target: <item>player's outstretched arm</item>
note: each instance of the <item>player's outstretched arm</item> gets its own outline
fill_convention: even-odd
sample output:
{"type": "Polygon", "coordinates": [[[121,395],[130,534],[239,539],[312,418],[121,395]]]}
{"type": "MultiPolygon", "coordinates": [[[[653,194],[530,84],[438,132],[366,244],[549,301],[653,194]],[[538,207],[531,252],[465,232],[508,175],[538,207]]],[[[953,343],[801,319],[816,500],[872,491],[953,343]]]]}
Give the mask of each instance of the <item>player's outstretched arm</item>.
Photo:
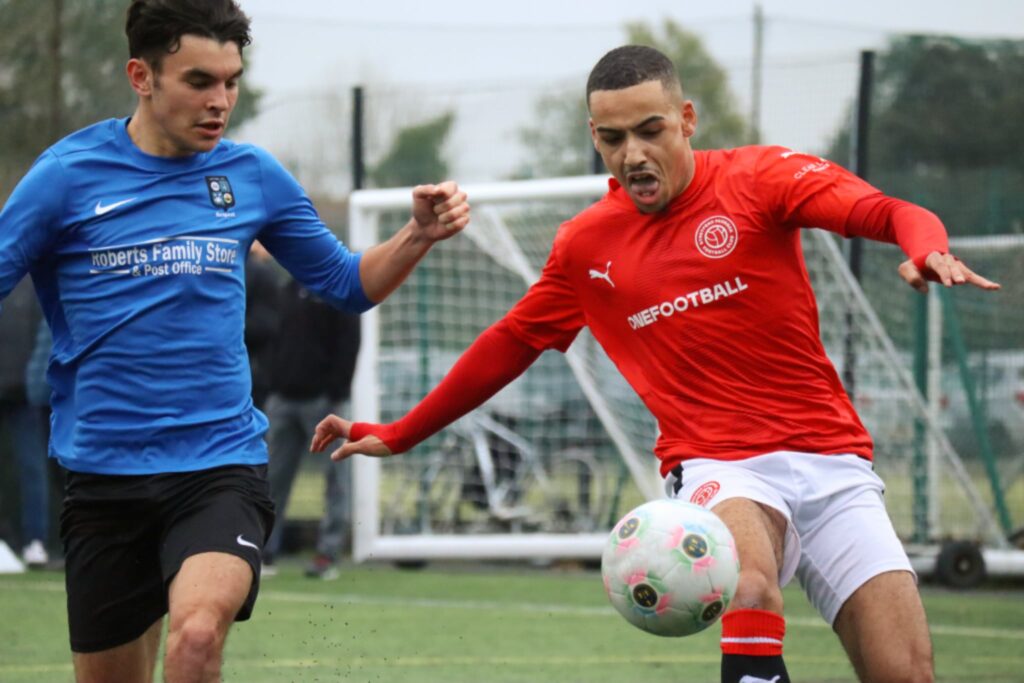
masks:
{"type": "Polygon", "coordinates": [[[975,273],[956,257],[951,254],[932,251],[919,265],[919,259],[910,259],[900,264],[898,271],[900,277],[912,287],[921,292],[928,292],[928,280],[935,281],[947,287],[968,284],[990,292],[1000,289],[1001,285],[975,273]]]}
{"type": "Polygon", "coordinates": [[[336,439],[351,439],[331,454],[332,460],[340,460],[358,453],[378,457],[384,457],[406,451],[480,405],[521,374],[537,359],[541,352],[516,336],[503,318],[483,332],[464,353],[438,385],[405,416],[396,422],[384,425],[352,422],[334,415],[328,416],[317,425],[310,448],[314,452],[322,452],[336,439]]]}
{"type": "Polygon", "coordinates": [[[437,185],[421,185],[413,189],[412,216],[408,223],[391,238],[365,251],[360,262],[360,279],[366,296],[375,303],[382,301],[399,286],[435,242],[449,238],[459,232],[469,223],[470,209],[466,194],[453,182],[447,181],[437,185]]]}
{"type": "MultiPolygon", "coordinates": [[[[338,439],[349,439],[354,423],[350,421],[335,415],[328,415],[316,427],[311,446],[311,452],[321,452],[330,444],[338,439]]],[[[374,434],[368,434],[360,439],[347,441],[339,448],[334,451],[330,457],[334,460],[341,460],[355,454],[362,454],[377,457],[385,457],[393,455],[392,451],[380,437],[374,434]]],[[[381,428],[385,425],[374,425],[381,428]]]]}
{"type": "Polygon", "coordinates": [[[927,292],[927,280],[938,282],[947,287],[968,284],[987,290],[998,290],[1001,286],[975,273],[949,252],[946,228],[935,214],[920,206],[877,192],[859,199],[850,212],[845,225],[845,233],[898,244],[910,258],[898,267],[900,277],[918,291],[927,292]]]}

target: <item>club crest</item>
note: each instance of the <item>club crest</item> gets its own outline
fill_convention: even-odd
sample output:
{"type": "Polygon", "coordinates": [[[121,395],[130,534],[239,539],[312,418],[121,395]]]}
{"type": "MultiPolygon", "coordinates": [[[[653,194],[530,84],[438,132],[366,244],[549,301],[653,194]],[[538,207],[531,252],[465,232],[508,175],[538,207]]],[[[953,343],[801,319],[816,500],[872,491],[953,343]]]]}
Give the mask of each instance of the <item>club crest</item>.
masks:
{"type": "Polygon", "coordinates": [[[207,185],[210,199],[214,207],[222,210],[232,208],[236,202],[235,196],[231,187],[229,180],[226,176],[208,176],[205,178],[207,185]]]}

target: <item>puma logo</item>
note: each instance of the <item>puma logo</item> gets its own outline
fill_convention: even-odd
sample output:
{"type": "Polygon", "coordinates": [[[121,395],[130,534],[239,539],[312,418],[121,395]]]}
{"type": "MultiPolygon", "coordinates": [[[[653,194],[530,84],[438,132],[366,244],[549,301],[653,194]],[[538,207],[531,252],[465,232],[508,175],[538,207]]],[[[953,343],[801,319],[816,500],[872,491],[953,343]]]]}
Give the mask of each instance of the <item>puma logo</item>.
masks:
{"type": "Polygon", "coordinates": [[[613,262],[608,261],[604,272],[603,273],[595,269],[589,269],[589,277],[592,279],[601,279],[606,281],[611,287],[615,288],[614,283],[610,277],[610,267],[613,262]]]}

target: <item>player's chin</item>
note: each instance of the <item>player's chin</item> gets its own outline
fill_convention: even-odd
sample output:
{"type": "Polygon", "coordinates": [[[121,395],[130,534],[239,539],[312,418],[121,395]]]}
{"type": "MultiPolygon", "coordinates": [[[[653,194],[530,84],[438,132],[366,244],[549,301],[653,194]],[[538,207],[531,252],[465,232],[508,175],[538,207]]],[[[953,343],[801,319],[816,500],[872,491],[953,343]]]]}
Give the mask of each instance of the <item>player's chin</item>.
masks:
{"type": "Polygon", "coordinates": [[[641,214],[655,214],[664,210],[668,204],[668,202],[660,199],[653,201],[646,198],[639,198],[633,195],[631,198],[635,206],[641,214]]]}
{"type": "Polygon", "coordinates": [[[192,138],[193,147],[196,151],[203,152],[209,151],[216,147],[223,137],[226,127],[223,125],[214,127],[196,126],[192,138]]]}
{"type": "Polygon", "coordinates": [[[646,214],[654,214],[660,212],[668,205],[669,201],[660,191],[650,192],[640,192],[631,188],[628,193],[632,202],[639,212],[646,214]]]}
{"type": "Polygon", "coordinates": [[[194,141],[193,150],[196,152],[208,152],[213,150],[218,145],[222,138],[223,137],[219,135],[215,137],[202,137],[194,141]]]}

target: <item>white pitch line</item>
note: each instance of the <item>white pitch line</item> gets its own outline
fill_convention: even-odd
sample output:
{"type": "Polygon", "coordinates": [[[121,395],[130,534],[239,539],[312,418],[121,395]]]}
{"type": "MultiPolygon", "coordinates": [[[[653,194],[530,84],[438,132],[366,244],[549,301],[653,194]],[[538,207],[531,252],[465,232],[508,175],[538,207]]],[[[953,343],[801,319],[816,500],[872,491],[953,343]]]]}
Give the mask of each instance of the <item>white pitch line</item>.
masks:
{"type": "MultiPolygon", "coordinates": [[[[562,614],[578,616],[607,616],[619,618],[613,607],[586,607],[538,603],[509,603],[481,600],[454,600],[419,598],[408,598],[348,593],[324,594],[313,594],[276,591],[261,591],[261,598],[283,602],[299,603],[346,604],[360,605],[407,606],[422,608],[449,608],[454,609],[510,611],[547,614],[562,614]]],[[[985,639],[994,638],[1024,641],[1024,629],[996,629],[930,624],[930,630],[934,634],[981,638],[985,639]]],[[[786,619],[787,624],[800,627],[825,629],[830,628],[822,619],[804,617],[791,617],[786,619]]]]}
{"type": "MultiPolygon", "coordinates": [[[[286,603],[387,606],[430,609],[443,608],[476,611],[500,611],[579,616],[605,616],[619,618],[612,606],[588,607],[559,604],[529,603],[517,603],[481,600],[454,600],[431,598],[414,598],[346,593],[313,594],[268,590],[261,590],[259,599],[286,603]]],[[[933,634],[985,639],[1024,641],[1024,629],[997,629],[957,626],[932,623],[930,629],[933,634]]],[[[0,590],[10,589],[19,591],[64,592],[65,584],[56,582],[42,582],[28,584],[0,581],[0,590]]],[[[809,628],[830,628],[821,619],[807,617],[792,617],[785,619],[788,625],[809,628]]]]}

